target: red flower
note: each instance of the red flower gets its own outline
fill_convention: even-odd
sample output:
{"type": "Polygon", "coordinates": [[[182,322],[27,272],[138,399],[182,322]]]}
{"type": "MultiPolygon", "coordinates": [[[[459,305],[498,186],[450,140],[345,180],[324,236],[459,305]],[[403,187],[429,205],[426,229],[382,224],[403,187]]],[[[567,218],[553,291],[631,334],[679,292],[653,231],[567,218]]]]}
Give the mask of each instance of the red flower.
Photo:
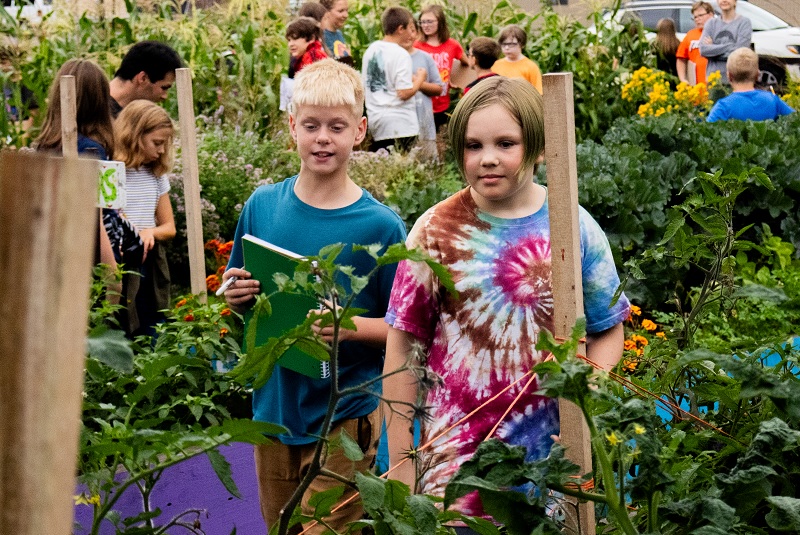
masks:
{"type": "Polygon", "coordinates": [[[219,240],[213,239],[208,241],[207,241],[204,246],[205,249],[212,250],[216,250],[219,248],[220,244],[219,240]]]}
{"type": "Polygon", "coordinates": [[[175,304],[175,308],[179,308],[187,304],[187,300],[184,298],[185,299],[181,299],[175,304]]]}
{"type": "Polygon", "coordinates": [[[220,331],[220,338],[224,337],[229,331],[227,328],[221,328],[220,331]]]}
{"type": "Polygon", "coordinates": [[[230,316],[232,312],[231,313],[231,309],[227,308],[225,308],[221,310],[220,315],[223,316],[230,316]]]}
{"type": "Polygon", "coordinates": [[[193,313],[190,312],[190,313],[184,316],[184,321],[190,322],[195,320],[193,313]]]}
{"type": "Polygon", "coordinates": [[[223,244],[219,244],[217,247],[217,253],[224,256],[229,256],[231,253],[233,245],[233,241],[230,241],[223,244]]]}

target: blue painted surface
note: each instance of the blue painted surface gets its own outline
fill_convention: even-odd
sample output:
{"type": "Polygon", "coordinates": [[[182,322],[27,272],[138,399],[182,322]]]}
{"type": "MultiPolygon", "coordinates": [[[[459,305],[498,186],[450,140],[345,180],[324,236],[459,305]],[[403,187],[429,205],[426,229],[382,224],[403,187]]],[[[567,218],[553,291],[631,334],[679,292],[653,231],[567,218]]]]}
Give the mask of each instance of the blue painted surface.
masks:
{"type": "MultiPolygon", "coordinates": [[[[252,444],[235,443],[219,449],[231,465],[232,474],[242,498],[237,498],[228,493],[214,472],[206,455],[199,455],[166,470],[151,496],[151,508],[161,508],[163,514],[154,521],[158,525],[162,525],[187,509],[202,509],[206,511],[200,518],[202,529],[209,535],[229,535],[235,527],[238,535],[264,534],[266,530],[260,511],[252,444]]],[[[134,516],[143,511],[141,496],[136,488],[128,488],[114,508],[121,513],[122,518],[134,516]]],[[[92,505],[75,505],[75,521],[82,529],[76,528],[73,533],[77,535],[88,535],[91,525],[92,505]]],[[[114,535],[115,531],[111,523],[105,520],[100,531],[100,535],[114,535]]],[[[186,533],[183,528],[172,528],[168,533],[186,533]]],[[[79,486],[75,494],[84,493],[85,487],[79,486]]]]}

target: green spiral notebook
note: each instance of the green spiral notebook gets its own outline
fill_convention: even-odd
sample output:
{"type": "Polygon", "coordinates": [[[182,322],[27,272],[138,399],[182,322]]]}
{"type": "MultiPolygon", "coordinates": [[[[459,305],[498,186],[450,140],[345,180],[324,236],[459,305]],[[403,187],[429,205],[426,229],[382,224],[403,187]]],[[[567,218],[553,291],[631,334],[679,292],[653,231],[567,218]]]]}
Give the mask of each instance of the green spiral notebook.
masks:
{"type": "MultiPolygon", "coordinates": [[[[295,293],[277,292],[277,286],[272,278],[275,273],[283,273],[292,278],[298,262],[305,257],[246,233],[242,238],[244,267],[261,285],[261,293],[269,295],[275,293],[269,298],[273,313],[269,316],[260,318],[257,329],[256,346],[266,343],[268,339],[279,336],[285,332],[303,323],[309,311],[318,307],[318,303],[314,297],[295,293]]],[[[330,367],[329,362],[319,360],[309,355],[296,347],[291,347],[277,362],[277,366],[317,379],[330,377],[330,367]]],[[[253,316],[253,311],[245,313],[245,331],[253,316]]]]}

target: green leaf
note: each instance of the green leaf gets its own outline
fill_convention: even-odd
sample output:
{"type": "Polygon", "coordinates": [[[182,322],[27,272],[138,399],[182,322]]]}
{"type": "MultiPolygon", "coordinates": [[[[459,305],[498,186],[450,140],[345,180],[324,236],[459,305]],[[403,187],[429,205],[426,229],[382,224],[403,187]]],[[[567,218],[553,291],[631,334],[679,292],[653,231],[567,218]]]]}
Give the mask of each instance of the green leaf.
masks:
{"type": "Polygon", "coordinates": [[[206,453],[213,469],[220,481],[228,492],[232,495],[241,499],[242,497],[232,476],[231,468],[230,464],[224,456],[216,449],[209,449],[206,453]]]}
{"type": "Polygon", "coordinates": [[[436,534],[438,510],[432,501],[427,496],[415,494],[407,497],[406,502],[418,533],[421,535],[432,535],[436,534]]]}
{"type": "Polygon", "coordinates": [[[364,458],[364,454],[356,441],[348,434],[344,428],[340,431],[339,441],[346,458],[355,462],[360,461],[364,458]]]}
{"type": "Polygon", "coordinates": [[[314,493],[308,500],[308,506],[314,509],[313,516],[316,519],[321,519],[330,515],[333,508],[336,505],[343,494],[345,489],[344,485],[340,485],[321,492],[314,493]]]}
{"type": "Polygon", "coordinates": [[[380,518],[379,510],[384,506],[386,481],[368,473],[366,474],[358,473],[356,476],[356,484],[359,490],[365,510],[374,518],[380,518]]]}
{"type": "Polygon", "coordinates": [[[787,496],[772,496],[767,498],[771,511],[766,515],[765,519],[770,527],[780,532],[787,532],[796,533],[800,532],[800,499],[787,496]]]}
{"type": "Polygon", "coordinates": [[[119,372],[128,374],[132,373],[134,369],[133,362],[133,351],[130,340],[126,338],[124,331],[108,329],[106,326],[99,326],[92,330],[87,337],[87,350],[88,356],[95,359],[119,372]]]}

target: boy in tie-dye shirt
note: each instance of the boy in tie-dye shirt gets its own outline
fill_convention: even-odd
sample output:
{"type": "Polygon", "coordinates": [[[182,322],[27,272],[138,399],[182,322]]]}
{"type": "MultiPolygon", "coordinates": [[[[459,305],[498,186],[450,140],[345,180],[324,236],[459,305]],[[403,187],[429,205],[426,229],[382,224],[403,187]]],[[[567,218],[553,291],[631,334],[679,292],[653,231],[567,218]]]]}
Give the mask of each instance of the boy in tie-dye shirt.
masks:
{"type": "MultiPolygon", "coordinates": [[[[386,320],[390,325],[384,373],[394,372],[404,365],[415,342],[425,348],[425,366],[443,379],[441,384],[428,389],[422,402],[430,416],[422,420],[421,444],[446,433],[421,454],[421,492],[442,496],[447,482],[500,422],[493,436],[511,444],[527,446],[529,459],[545,457],[559,428],[557,400],[536,395],[538,384],[531,384],[514,404],[526,381],[522,381],[452,430],[454,424],[525,374],[546,356],[534,349],[541,329],[553,330],[553,297],[551,283],[550,236],[547,190],[532,180],[544,142],[542,100],[538,92],[524,81],[495,77],[482,82],[460,101],[450,121],[450,136],[457,161],[469,187],[430,209],[414,224],[407,245],[421,248],[451,271],[459,296],[448,295],[426,263],[402,262],[397,271],[386,320]],[[510,414],[502,416],[513,403],[510,414]]],[[[621,323],[629,314],[629,303],[624,295],[610,307],[619,280],[607,240],[602,230],[583,208],[579,213],[584,302],[587,325],[587,357],[609,369],[621,358],[624,337],[621,323]]],[[[417,379],[410,371],[391,374],[384,381],[384,398],[397,401],[386,414],[391,465],[397,464],[412,445],[409,421],[418,393],[417,379]]],[[[454,508],[469,515],[483,514],[477,493],[463,497],[454,508]]],[[[391,476],[412,485],[416,474],[410,463],[403,463],[391,476]]]]}

